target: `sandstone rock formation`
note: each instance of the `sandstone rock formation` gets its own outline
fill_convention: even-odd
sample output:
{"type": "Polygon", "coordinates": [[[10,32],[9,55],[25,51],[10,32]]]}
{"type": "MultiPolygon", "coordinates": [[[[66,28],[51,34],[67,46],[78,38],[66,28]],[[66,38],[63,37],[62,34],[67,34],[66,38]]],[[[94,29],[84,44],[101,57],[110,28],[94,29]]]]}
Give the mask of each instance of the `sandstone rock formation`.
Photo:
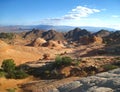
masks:
{"type": "Polygon", "coordinates": [[[59,43],[60,42],[51,40],[49,41],[48,41],[42,45],[45,47],[49,47],[52,48],[57,47],[55,48],[60,48],[64,47],[63,44],[59,44],[59,43]]]}
{"type": "Polygon", "coordinates": [[[31,44],[36,47],[42,46],[42,44],[46,43],[46,40],[43,39],[39,37],[40,38],[35,39],[33,43],[31,44]]]}
{"type": "Polygon", "coordinates": [[[72,82],[61,86],[57,88],[55,88],[50,91],[47,92],[120,92],[120,68],[118,69],[117,69],[110,71],[101,73],[94,76],[91,76],[83,78],[79,80],[75,81],[72,82]]]}
{"type": "Polygon", "coordinates": [[[64,34],[61,32],[60,32],[53,30],[49,30],[47,31],[42,34],[42,38],[43,38],[48,41],[49,40],[64,40],[65,38],[64,39],[64,34]]]}
{"type": "Polygon", "coordinates": [[[12,47],[10,46],[6,43],[4,41],[0,40],[0,51],[5,51],[10,48],[12,47]]]}
{"type": "Polygon", "coordinates": [[[102,38],[110,35],[112,33],[110,31],[102,29],[102,30],[99,31],[93,34],[93,35],[97,36],[102,37],[102,38]]]}
{"type": "Polygon", "coordinates": [[[103,43],[103,39],[101,37],[97,36],[84,36],[83,38],[82,36],[78,42],[82,44],[86,44],[85,45],[93,43],[96,44],[102,44],[103,43]]]}
{"type": "Polygon", "coordinates": [[[66,33],[65,38],[68,40],[76,41],[79,40],[80,37],[87,36],[91,34],[90,32],[84,29],[83,30],[79,28],[75,28],[75,29],[70,31],[66,33]]]}
{"type": "Polygon", "coordinates": [[[105,42],[108,44],[115,45],[116,44],[120,44],[120,31],[116,31],[110,34],[110,35],[105,38],[105,42]]]}
{"type": "Polygon", "coordinates": [[[115,69],[110,71],[97,74],[93,76],[84,77],[82,78],[78,78],[76,79],[71,81],[72,78],[60,80],[55,82],[56,81],[51,80],[51,83],[49,80],[46,85],[43,82],[41,86],[41,81],[34,82],[28,83],[22,86],[23,90],[27,92],[27,91],[36,92],[120,92],[120,68],[117,69],[115,69]]]}
{"type": "Polygon", "coordinates": [[[31,31],[26,32],[24,36],[23,37],[23,38],[28,39],[32,41],[34,41],[36,38],[41,37],[42,37],[42,33],[45,32],[44,30],[34,29],[31,31]]]}
{"type": "Polygon", "coordinates": [[[54,30],[50,30],[46,31],[37,29],[33,29],[32,31],[26,32],[26,34],[24,36],[25,39],[34,40],[39,37],[42,38],[43,38],[48,41],[49,40],[64,40],[65,38],[64,39],[64,34],[62,32],[58,32],[54,30]]]}
{"type": "Polygon", "coordinates": [[[100,44],[102,44],[103,40],[101,37],[97,36],[93,36],[92,41],[93,39],[93,43],[100,44]]]}
{"type": "MultiPolygon", "coordinates": [[[[120,68],[118,69],[117,69],[110,71],[98,74],[97,75],[84,78],[80,79],[81,80],[74,81],[68,84],[64,85],[60,87],[58,87],[58,92],[119,92],[120,90],[120,68]]],[[[53,92],[55,92],[54,90],[53,92]]]]}

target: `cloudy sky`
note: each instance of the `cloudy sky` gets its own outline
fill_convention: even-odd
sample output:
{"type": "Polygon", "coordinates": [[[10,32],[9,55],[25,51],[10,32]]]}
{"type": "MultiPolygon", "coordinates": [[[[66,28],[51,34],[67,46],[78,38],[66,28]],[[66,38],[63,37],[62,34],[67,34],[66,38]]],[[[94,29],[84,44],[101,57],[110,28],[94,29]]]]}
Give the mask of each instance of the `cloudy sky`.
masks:
{"type": "Polygon", "coordinates": [[[118,29],[120,30],[120,0],[0,0],[0,25],[36,25],[41,24],[56,25],[60,25],[79,26],[87,26],[104,27],[108,27],[118,29]]]}

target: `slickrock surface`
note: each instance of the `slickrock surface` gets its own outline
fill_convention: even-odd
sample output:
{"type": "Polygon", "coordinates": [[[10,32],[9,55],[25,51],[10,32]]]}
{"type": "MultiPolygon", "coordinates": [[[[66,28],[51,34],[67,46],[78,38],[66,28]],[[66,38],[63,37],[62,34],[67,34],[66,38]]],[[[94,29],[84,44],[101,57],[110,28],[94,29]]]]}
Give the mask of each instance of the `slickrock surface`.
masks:
{"type": "Polygon", "coordinates": [[[118,69],[117,69],[110,71],[98,74],[94,76],[85,77],[79,80],[71,82],[72,83],[66,84],[55,89],[53,89],[47,92],[120,92],[120,68],[118,69]]]}
{"type": "Polygon", "coordinates": [[[43,84],[41,81],[30,83],[28,83],[24,85],[23,84],[23,88],[25,92],[29,91],[32,92],[120,92],[120,68],[116,69],[110,71],[97,74],[93,76],[84,77],[82,78],[71,78],[65,79],[54,81],[50,81],[48,82],[47,80],[48,83],[43,82],[43,84]]]}

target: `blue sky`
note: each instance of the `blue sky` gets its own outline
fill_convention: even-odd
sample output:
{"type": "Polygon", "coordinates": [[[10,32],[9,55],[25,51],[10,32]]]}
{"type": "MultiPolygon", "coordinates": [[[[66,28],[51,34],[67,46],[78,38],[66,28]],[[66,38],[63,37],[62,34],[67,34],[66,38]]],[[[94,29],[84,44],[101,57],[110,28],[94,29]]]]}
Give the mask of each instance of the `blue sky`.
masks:
{"type": "Polygon", "coordinates": [[[35,25],[42,24],[57,25],[61,25],[80,26],[89,26],[104,27],[108,27],[118,29],[120,29],[120,0],[0,0],[0,25],[35,25]]]}

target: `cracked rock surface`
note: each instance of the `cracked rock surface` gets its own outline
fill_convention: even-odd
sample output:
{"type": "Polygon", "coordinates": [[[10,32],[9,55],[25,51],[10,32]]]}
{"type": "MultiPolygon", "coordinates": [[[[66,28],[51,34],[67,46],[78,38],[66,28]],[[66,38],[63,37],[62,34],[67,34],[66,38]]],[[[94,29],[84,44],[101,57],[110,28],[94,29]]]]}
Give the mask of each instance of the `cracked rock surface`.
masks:
{"type": "Polygon", "coordinates": [[[74,81],[70,83],[66,84],[54,89],[47,91],[50,92],[120,92],[120,68],[116,69],[115,69],[111,71],[100,73],[93,76],[90,76],[82,78],[76,81],[74,81]]]}
{"type": "Polygon", "coordinates": [[[120,92],[120,68],[119,68],[117,69],[116,69],[109,71],[97,74],[93,76],[91,76],[80,78],[75,79],[71,78],[59,80],[58,81],[54,81],[50,80],[51,81],[46,80],[46,83],[41,81],[34,82],[30,83],[24,85],[24,89],[23,87],[24,92],[120,92]]]}

